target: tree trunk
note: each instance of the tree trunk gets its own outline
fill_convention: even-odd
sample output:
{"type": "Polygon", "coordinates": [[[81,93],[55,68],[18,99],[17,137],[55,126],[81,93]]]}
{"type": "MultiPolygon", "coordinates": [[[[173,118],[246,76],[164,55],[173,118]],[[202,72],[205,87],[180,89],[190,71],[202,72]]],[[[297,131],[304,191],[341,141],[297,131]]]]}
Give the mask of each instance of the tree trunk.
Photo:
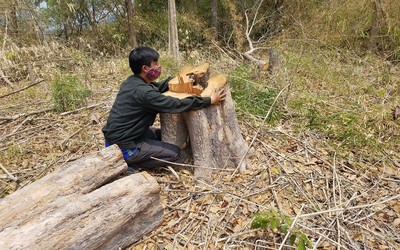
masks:
{"type": "Polygon", "coordinates": [[[129,32],[129,36],[130,46],[133,48],[139,47],[138,46],[136,35],[136,32],[133,20],[134,15],[133,6],[132,0],[125,0],[125,4],[127,12],[127,17],[129,32]]]}
{"type": "Polygon", "coordinates": [[[168,0],[168,14],[169,26],[168,24],[169,30],[169,52],[172,57],[177,60],[179,60],[179,41],[178,37],[177,20],[176,13],[175,0],[168,0]]]}
{"type": "MultiPolygon", "coordinates": [[[[239,162],[247,151],[247,146],[241,134],[236,115],[234,106],[229,87],[225,85],[225,90],[227,94],[225,101],[218,105],[214,105],[202,110],[192,111],[184,113],[185,121],[187,125],[189,132],[194,164],[200,168],[195,168],[194,175],[199,178],[209,178],[212,172],[209,168],[237,168],[240,162],[239,170],[242,171],[246,170],[246,161],[239,162]]],[[[201,96],[208,96],[207,92],[205,94],[201,96]]]]}
{"type": "MultiPolygon", "coordinates": [[[[188,141],[186,132],[181,134],[181,131],[188,131],[191,151],[195,168],[194,175],[199,178],[209,178],[212,173],[212,169],[229,167],[232,168],[239,168],[240,172],[246,170],[246,160],[241,161],[244,157],[248,147],[245,142],[241,134],[236,115],[234,105],[229,88],[226,84],[227,80],[224,75],[218,75],[210,78],[207,82],[207,86],[201,94],[202,97],[210,96],[216,90],[224,88],[227,94],[225,101],[218,105],[213,105],[207,108],[199,110],[195,110],[183,113],[184,121],[179,115],[178,118],[171,118],[172,115],[163,114],[161,117],[161,125],[163,140],[178,145],[188,141]]],[[[176,93],[170,91],[164,94],[180,98],[184,98],[194,94],[188,93],[176,93]]],[[[208,74],[203,73],[208,71],[203,71],[198,74],[208,78],[208,74]]],[[[174,79],[169,82],[175,84],[174,79]]],[[[181,72],[190,72],[183,69],[181,72]]]]}
{"type": "Polygon", "coordinates": [[[10,195],[0,201],[0,239],[0,249],[114,249],[123,248],[132,244],[157,226],[161,224],[163,216],[163,209],[160,202],[159,187],[155,179],[145,172],[129,176],[116,180],[127,168],[117,147],[113,146],[81,158],[10,195]]]}
{"type": "Polygon", "coordinates": [[[212,0],[211,3],[211,26],[213,31],[213,35],[215,40],[218,40],[218,0],[212,0]]]}
{"type": "Polygon", "coordinates": [[[190,145],[189,134],[183,115],[184,114],[177,114],[163,113],[159,115],[161,124],[162,132],[161,131],[162,141],[163,141],[177,145],[181,151],[180,159],[178,159],[177,163],[189,163],[192,158],[192,154],[190,145]]]}
{"type": "Polygon", "coordinates": [[[368,43],[368,48],[371,52],[375,52],[377,51],[378,39],[380,28],[380,21],[382,14],[382,8],[380,0],[373,0],[374,4],[374,11],[370,36],[369,45],[368,43]]]}
{"type": "Polygon", "coordinates": [[[234,38],[235,43],[237,51],[244,51],[244,46],[246,39],[245,35],[243,35],[247,32],[242,28],[243,18],[243,14],[239,12],[238,8],[237,7],[236,1],[227,0],[223,0],[221,1],[223,5],[223,6],[229,10],[229,14],[230,21],[232,24],[233,31],[232,31],[234,38]]]}
{"type": "Polygon", "coordinates": [[[18,20],[17,9],[18,2],[13,2],[11,8],[11,23],[10,28],[11,32],[10,33],[16,38],[18,38],[19,30],[18,20]]]}

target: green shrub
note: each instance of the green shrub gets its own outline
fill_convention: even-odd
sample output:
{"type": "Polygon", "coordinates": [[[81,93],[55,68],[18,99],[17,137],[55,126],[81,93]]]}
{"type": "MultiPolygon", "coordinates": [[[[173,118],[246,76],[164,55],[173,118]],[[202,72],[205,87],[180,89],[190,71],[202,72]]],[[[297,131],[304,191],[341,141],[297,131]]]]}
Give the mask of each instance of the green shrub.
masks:
{"type": "Polygon", "coordinates": [[[55,105],[55,109],[60,112],[63,111],[72,110],[86,103],[86,99],[90,94],[90,90],[81,84],[79,79],[75,76],[71,75],[58,75],[52,83],[52,97],[55,105]]]}
{"type": "MultiPolygon", "coordinates": [[[[276,212],[276,211],[272,209],[268,211],[264,211],[256,213],[252,222],[251,228],[257,228],[270,230],[278,234],[281,234],[284,238],[287,233],[291,234],[288,238],[291,246],[295,245],[300,250],[306,249],[306,246],[310,248],[313,247],[310,241],[306,235],[298,229],[294,227],[290,229],[292,222],[293,224],[293,219],[281,213],[276,212]]],[[[281,243],[284,244],[284,242],[281,243]]]]}
{"type": "MultiPolygon", "coordinates": [[[[265,117],[267,113],[274,101],[279,91],[273,88],[268,88],[260,81],[260,77],[254,75],[255,70],[249,67],[245,66],[240,66],[230,73],[229,78],[230,78],[229,82],[231,89],[232,97],[235,102],[237,110],[242,113],[251,114],[255,116],[265,117]]],[[[275,107],[269,117],[268,122],[272,122],[281,119],[281,112],[279,108],[275,107]]]]}

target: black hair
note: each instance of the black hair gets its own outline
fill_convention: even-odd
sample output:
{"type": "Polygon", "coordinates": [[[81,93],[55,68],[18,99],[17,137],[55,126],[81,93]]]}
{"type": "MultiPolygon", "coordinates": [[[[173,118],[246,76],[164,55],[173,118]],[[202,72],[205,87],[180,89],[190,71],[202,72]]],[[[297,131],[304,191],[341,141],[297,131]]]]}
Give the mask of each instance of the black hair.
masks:
{"type": "Polygon", "coordinates": [[[158,61],[159,55],[159,53],[155,50],[151,48],[147,47],[139,47],[132,50],[129,55],[129,65],[131,69],[134,74],[140,74],[142,66],[145,65],[150,67],[152,61],[158,61]]]}

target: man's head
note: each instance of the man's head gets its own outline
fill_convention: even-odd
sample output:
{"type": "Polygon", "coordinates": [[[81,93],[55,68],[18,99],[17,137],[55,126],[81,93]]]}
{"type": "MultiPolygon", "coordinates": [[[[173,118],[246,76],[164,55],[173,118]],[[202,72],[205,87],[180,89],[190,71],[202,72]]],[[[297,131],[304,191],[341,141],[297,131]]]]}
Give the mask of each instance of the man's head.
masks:
{"type": "Polygon", "coordinates": [[[157,51],[151,48],[147,47],[139,47],[135,49],[134,49],[130,52],[129,59],[129,65],[131,69],[134,74],[139,75],[141,74],[144,67],[143,66],[151,67],[151,63],[153,62],[157,62],[159,57],[159,55],[157,51]]]}

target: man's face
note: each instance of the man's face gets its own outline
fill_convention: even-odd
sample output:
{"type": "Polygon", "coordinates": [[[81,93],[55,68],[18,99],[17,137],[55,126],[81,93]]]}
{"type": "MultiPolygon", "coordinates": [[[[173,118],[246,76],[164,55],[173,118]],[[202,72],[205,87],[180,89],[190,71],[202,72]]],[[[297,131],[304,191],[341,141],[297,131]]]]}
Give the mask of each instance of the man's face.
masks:
{"type": "Polygon", "coordinates": [[[159,66],[158,61],[152,61],[150,65],[151,68],[158,68],[160,65],[159,66]]]}
{"type": "Polygon", "coordinates": [[[158,61],[153,61],[150,63],[150,67],[146,65],[143,65],[142,68],[143,71],[146,72],[150,69],[148,68],[152,68],[155,69],[159,67],[160,65],[159,66],[158,61]]]}
{"type": "Polygon", "coordinates": [[[158,61],[153,61],[150,63],[150,67],[145,65],[143,65],[142,70],[143,75],[148,83],[151,81],[153,81],[158,78],[161,74],[161,67],[158,63],[158,61]]]}

